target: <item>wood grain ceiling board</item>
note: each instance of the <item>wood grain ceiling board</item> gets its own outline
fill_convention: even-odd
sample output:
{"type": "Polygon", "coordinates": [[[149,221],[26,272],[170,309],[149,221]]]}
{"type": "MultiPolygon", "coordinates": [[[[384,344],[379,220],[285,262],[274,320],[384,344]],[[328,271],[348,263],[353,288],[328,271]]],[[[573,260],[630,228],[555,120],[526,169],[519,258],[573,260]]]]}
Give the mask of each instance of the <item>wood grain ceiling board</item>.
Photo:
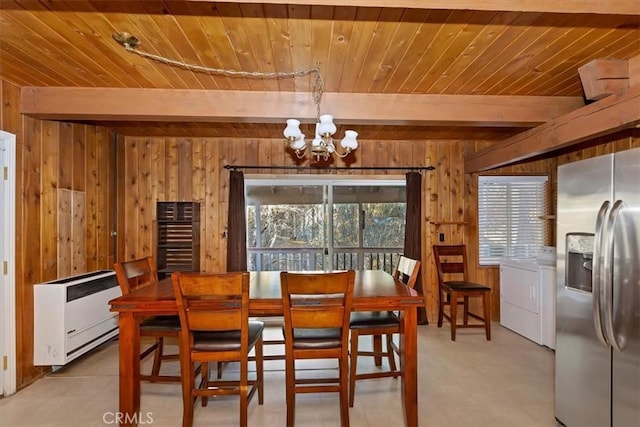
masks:
{"type": "MultiPolygon", "coordinates": [[[[0,1],[0,78],[19,86],[103,87],[311,92],[311,77],[269,79],[232,77],[196,72],[147,59],[128,52],[111,38],[113,33],[126,31],[140,39],[143,50],[179,61],[221,69],[266,73],[291,71],[317,65],[321,69],[325,91],[350,93],[560,96],[583,96],[577,68],[598,57],[626,59],[640,55],[640,7],[636,13],[630,0],[621,0],[607,7],[602,2],[569,0],[554,2],[457,1],[448,8],[442,1],[384,2],[373,0],[326,2],[301,0],[291,3],[280,1],[254,2],[68,0],[64,1],[6,0],[0,1]],[[580,13],[558,13],[572,8],[580,13]]],[[[502,130],[492,135],[503,138],[502,130]]],[[[218,132],[209,124],[209,132],[218,132]]]]}

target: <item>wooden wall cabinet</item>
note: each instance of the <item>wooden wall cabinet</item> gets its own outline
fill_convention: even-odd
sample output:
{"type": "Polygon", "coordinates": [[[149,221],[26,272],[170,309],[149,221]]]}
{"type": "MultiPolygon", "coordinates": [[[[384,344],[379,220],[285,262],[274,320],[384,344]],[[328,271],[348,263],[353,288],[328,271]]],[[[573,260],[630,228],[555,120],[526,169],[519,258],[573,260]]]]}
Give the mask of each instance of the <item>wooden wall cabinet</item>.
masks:
{"type": "Polygon", "coordinates": [[[168,202],[157,202],[157,265],[159,273],[169,273],[177,271],[192,272],[200,272],[200,204],[196,202],[168,202]]]}

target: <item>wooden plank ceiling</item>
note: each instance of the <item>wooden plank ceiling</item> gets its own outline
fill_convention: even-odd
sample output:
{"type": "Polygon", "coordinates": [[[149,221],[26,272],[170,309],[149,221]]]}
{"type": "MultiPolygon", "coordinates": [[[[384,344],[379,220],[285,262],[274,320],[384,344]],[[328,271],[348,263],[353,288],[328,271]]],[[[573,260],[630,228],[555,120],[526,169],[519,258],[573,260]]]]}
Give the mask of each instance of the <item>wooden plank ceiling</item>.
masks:
{"type": "MultiPolygon", "coordinates": [[[[362,139],[506,139],[583,105],[583,94],[578,68],[594,59],[606,57],[627,59],[640,55],[640,6],[637,0],[598,1],[594,0],[486,0],[450,1],[438,0],[266,1],[262,3],[242,2],[176,1],[1,0],[0,5],[0,79],[29,89],[35,110],[43,105],[40,88],[57,88],[61,103],[92,111],[95,104],[117,101],[103,116],[56,115],[55,105],[39,117],[105,124],[123,135],[245,137],[281,137],[284,120],[307,108],[295,102],[271,115],[264,93],[308,94],[308,105],[313,107],[311,76],[288,78],[232,77],[171,66],[127,51],[111,37],[115,33],[128,32],[140,40],[140,49],[181,63],[254,73],[285,73],[318,65],[323,80],[324,100],[336,99],[332,105],[352,122],[334,116],[340,127],[356,127],[362,139]],[[126,119],[135,100],[124,89],[164,90],[162,99],[170,99],[174,90],[213,91],[240,91],[242,104],[257,106],[265,112],[243,117],[243,105],[221,103],[210,118],[186,118],[176,114],[158,121],[166,102],[144,101],[155,114],[126,119]],[[123,88],[109,100],[94,95],[86,105],[78,101],[80,95],[64,88],[123,88]],[[385,109],[411,108],[414,99],[417,106],[412,119],[387,121],[385,109]],[[532,110],[532,123],[520,122],[513,116],[516,104],[532,110]],[[471,104],[468,96],[491,98],[491,109],[471,104]],[[441,108],[447,102],[446,117],[431,120],[441,108]],[[350,93],[360,97],[350,113],[350,93]],[[356,113],[372,117],[364,126],[356,113]],[[544,106],[543,112],[533,113],[534,105],[544,106]],[[456,110],[464,120],[455,120],[456,110]]],[[[300,117],[312,124],[315,108],[300,117]]]]}

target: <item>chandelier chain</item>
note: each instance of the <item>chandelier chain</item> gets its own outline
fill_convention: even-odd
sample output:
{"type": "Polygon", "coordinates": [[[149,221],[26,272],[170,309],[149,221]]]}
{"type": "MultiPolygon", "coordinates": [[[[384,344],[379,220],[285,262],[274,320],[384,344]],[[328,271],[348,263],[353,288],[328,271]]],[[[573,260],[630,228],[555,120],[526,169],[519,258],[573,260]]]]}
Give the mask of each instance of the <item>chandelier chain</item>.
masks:
{"type": "Polygon", "coordinates": [[[235,78],[242,77],[247,78],[270,79],[292,78],[312,75],[312,95],[314,103],[316,107],[316,118],[319,119],[320,115],[320,106],[323,93],[323,80],[321,75],[319,66],[315,66],[303,69],[286,72],[253,72],[223,69],[188,63],[183,61],[168,58],[139,49],[136,43],[121,42],[125,49],[140,56],[160,62],[169,65],[185,69],[192,71],[235,78]]]}

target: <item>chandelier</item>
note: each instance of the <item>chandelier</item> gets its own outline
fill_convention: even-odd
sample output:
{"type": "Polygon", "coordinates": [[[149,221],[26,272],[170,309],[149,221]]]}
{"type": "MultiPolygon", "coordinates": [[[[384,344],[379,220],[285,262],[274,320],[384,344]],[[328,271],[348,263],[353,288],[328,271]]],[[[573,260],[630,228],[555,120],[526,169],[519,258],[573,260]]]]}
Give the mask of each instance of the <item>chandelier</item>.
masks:
{"type": "Polygon", "coordinates": [[[128,51],[153,60],[192,71],[231,77],[244,77],[269,79],[290,78],[313,75],[312,91],[313,99],[316,109],[315,137],[309,141],[305,141],[305,136],[300,129],[300,121],[296,119],[290,119],[286,121],[287,125],[283,133],[290,147],[298,158],[302,159],[309,153],[316,158],[316,161],[327,160],[334,154],[340,157],[345,157],[358,147],[357,137],[358,133],[353,130],[346,130],[344,138],[339,143],[339,150],[334,141],[333,137],[337,129],[333,121],[333,116],[329,114],[320,114],[320,107],[323,91],[323,81],[318,66],[290,72],[275,72],[271,73],[255,72],[248,72],[215,68],[192,64],[168,58],[139,49],[140,40],[128,33],[113,33],[112,38],[128,51]]]}
{"type": "Polygon", "coordinates": [[[307,152],[316,157],[317,162],[321,158],[326,161],[331,155],[335,154],[341,157],[345,157],[358,147],[357,137],[358,133],[353,130],[345,130],[345,136],[340,142],[342,152],[337,150],[333,139],[336,130],[336,126],[333,122],[333,116],[328,114],[318,116],[318,121],[315,125],[315,137],[309,142],[305,141],[305,136],[300,129],[300,121],[295,119],[288,119],[286,127],[283,132],[285,137],[298,158],[304,158],[307,152]]]}

